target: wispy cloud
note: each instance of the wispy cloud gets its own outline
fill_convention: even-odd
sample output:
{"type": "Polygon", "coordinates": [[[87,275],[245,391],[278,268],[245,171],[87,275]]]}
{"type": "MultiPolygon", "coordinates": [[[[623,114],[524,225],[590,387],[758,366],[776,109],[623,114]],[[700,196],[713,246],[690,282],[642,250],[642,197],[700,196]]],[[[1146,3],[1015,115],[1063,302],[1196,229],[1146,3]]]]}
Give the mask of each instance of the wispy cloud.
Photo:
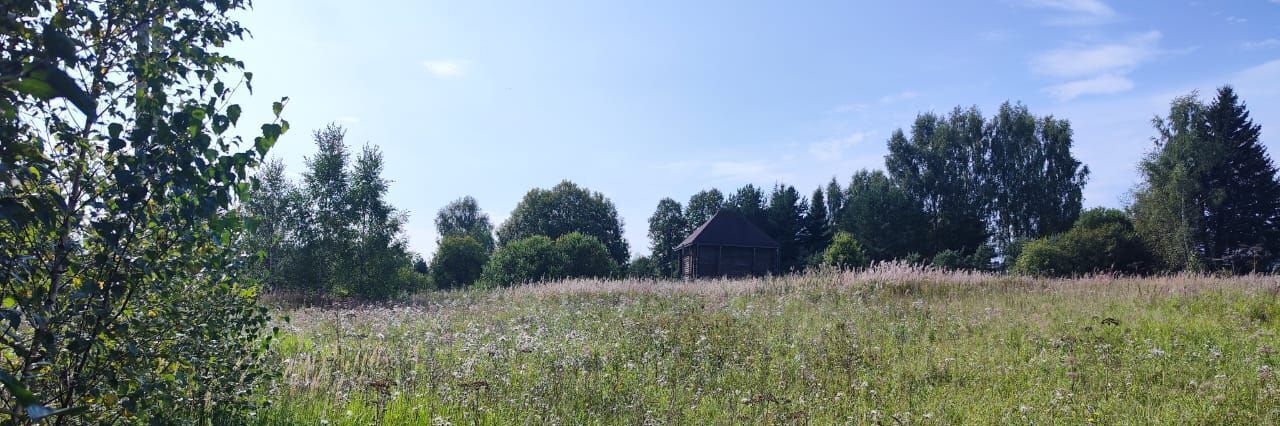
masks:
{"type": "Polygon", "coordinates": [[[857,132],[847,136],[835,138],[813,143],[809,145],[809,152],[817,159],[823,161],[831,161],[843,159],[844,155],[846,151],[862,142],[871,135],[869,132],[857,132]]]}
{"type": "Polygon", "coordinates": [[[885,104],[890,104],[912,99],[919,97],[919,93],[912,91],[908,90],[899,93],[887,95],[880,98],[880,103],[885,104]]]}
{"type": "Polygon", "coordinates": [[[1059,100],[1069,100],[1083,95],[1112,94],[1125,92],[1131,90],[1135,84],[1125,76],[1113,74],[1107,74],[1091,78],[1073,81],[1048,87],[1046,91],[1059,100]]]}
{"type": "Polygon", "coordinates": [[[352,124],[359,123],[360,120],[359,117],[353,116],[343,116],[338,118],[339,121],[346,123],[352,124]]]}
{"type": "Polygon", "coordinates": [[[1115,15],[1115,11],[1105,3],[1099,0],[1028,0],[1027,4],[1037,7],[1048,8],[1068,12],[1085,14],[1099,16],[1111,16],[1115,15]]]}
{"type": "Polygon", "coordinates": [[[1012,36],[1012,32],[1008,30],[998,29],[996,30],[990,30],[982,32],[978,34],[979,39],[990,42],[1000,42],[1009,40],[1012,36]]]}
{"type": "MultiPolygon", "coordinates": [[[[1272,38],[1267,39],[1258,41],[1247,41],[1242,43],[1242,47],[1249,50],[1267,48],[1275,47],[1280,46],[1280,39],[1272,38]]],[[[1275,1],[1280,2],[1280,0],[1275,1]]]]}
{"type": "Polygon", "coordinates": [[[1235,24],[1240,24],[1245,23],[1249,20],[1246,18],[1239,17],[1233,16],[1228,16],[1226,19],[1228,23],[1235,24]]]}
{"type": "Polygon", "coordinates": [[[461,76],[465,74],[468,67],[466,61],[449,59],[437,60],[422,61],[421,66],[429,73],[437,77],[448,78],[461,76]]]}
{"type": "Polygon", "coordinates": [[[1077,46],[1058,49],[1047,52],[1034,58],[1031,63],[1034,72],[1054,77],[1074,78],[1104,73],[1129,72],[1143,62],[1155,57],[1159,54],[1158,43],[1163,36],[1158,30],[1133,36],[1122,42],[1088,46],[1077,46]]]}
{"type": "Polygon", "coordinates": [[[1066,81],[1045,88],[1046,92],[1063,101],[1085,95],[1122,93],[1131,89],[1136,85],[1127,75],[1143,64],[1168,52],[1158,47],[1163,35],[1158,31],[1151,31],[1131,36],[1124,41],[1091,45],[1078,45],[1052,50],[1035,57],[1030,62],[1031,70],[1036,73],[1066,81]]]}
{"type": "Polygon", "coordinates": [[[1116,15],[1115,10],[1101,0],[1024,0],[1028,6],[1054,10],[1058,13],[1046,23],[1053,25],[1075,26],[1080,25],[1097,25],[1111,21],[1116,15]]]}
{"type": "Polygon", "coordinates": [[[870,107],[865,103],[846,103],[848,104],[837,105],[832,111],[836,113],[859,112],[864,111],[870,107]]]}

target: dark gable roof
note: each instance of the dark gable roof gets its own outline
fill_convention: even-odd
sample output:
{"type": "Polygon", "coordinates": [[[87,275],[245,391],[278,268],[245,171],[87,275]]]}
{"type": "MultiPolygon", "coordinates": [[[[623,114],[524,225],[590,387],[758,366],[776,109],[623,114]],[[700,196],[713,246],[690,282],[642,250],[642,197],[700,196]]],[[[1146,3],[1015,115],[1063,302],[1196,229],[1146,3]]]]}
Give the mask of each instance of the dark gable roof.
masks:
{"type": "Polygon", "coordinates": [[[729,246],[765,248],[778,248],[779,244],[760,229],[752,224],[742,214],[729,210],[720,210],[710,219],[695,230],[674,249],[678,250],[691,245],[706,245],[729,246]]]}

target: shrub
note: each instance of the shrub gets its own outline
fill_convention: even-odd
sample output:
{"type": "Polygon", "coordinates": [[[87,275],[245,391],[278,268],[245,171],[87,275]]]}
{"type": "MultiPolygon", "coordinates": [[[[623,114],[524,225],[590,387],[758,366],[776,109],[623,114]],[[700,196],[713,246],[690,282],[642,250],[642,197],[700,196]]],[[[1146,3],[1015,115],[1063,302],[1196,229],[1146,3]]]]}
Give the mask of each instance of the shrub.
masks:
{"type": "Polygon", "coordinates": [[[627,268],[626,275],[631,278],[657,278],[660,272],[653,259],[647,256],[641,256],[631,261],[627,268]]]}
{"type": "Polygon", "coordinates": [[[620,267],[609,256],[607,247],[596,238],[576,232],[572,232],[561,236],[555,240],[555,247],[566,257],[567,261],[561,272],[565,278],[584,278],[607,277],[615,275],[620,267]]]}
{"type": "Polygon", "coordinates": [[[1014,272],[1032,275],[1053,276],[1072,276],[1100,272],[1145,273],[1151,262],[1151,256],[1125,214],[1119,210],[1096,208],[1084,212],[1071,229],[1061,234],[1031,241],[1025,244],[1014,266],[1014,272]]]}
{"type": "Polygon", "coordinates": [[[859,268],[868,266],[868,259],[863,250],[860,244],[851,234],[843,232],[839,232],[833,238],[831,243],[823,253],[823,263],[843,268],[859,268]]]}
{"type": "Polygon", "coordinates": [[[545,236],[535,235],[506,244],[499,248],[484,267],[481,280],[486,284],[493,286],[508,286],[514,284],[556,279],[562,277],[564,267],[568,262],[567,256],[557,248],[553,240],[545,236]]]}
{"type": "Polygon", "coordinates": [[[489,255],[483,244],[468,236],[462,235],[446,236],[442,239],[428,269],[430,276],[437,289],[446,289],[459,288],[471,285],[480,278],[489,255]]]}
{"type": "Polygon", "coordinates": [[[930,263],[933,267],[945,270],[959,270],[963,269],[984,271],[992,269],[992,260],[994,256],[994,250],[988,244],[981,244],[971,253],[967,254],[963,251],[959,250],[944,250],[935,255],[932,259],[930,263]]]}

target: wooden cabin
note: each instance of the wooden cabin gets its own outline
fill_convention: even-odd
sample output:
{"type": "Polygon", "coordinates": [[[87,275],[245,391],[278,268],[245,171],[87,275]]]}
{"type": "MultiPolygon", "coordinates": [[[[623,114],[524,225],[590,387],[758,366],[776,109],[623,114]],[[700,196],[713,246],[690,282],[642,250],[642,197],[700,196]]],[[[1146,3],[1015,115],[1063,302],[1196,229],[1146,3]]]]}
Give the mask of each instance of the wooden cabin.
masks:
{"type": "Polygon", "coordinates": [[[723,209],[695,230],[674,249],[678,254],[680,275],[686,279],[722,277],[762,276],[778,272],[780,260],[779,244],[738,212],[723,209]]]}

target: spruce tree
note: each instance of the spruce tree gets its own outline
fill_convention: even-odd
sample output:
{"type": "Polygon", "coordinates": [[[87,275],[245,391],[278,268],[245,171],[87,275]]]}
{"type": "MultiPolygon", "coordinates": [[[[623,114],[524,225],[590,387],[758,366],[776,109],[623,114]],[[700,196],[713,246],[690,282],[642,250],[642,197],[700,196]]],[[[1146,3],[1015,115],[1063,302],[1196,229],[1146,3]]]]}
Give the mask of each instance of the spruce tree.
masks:
{"type": "Polygon", "coordinates": [[[1253,270],[1258,262],[1277,252],[1277,228],[1280,224],[1280,184],[1277,180],[1277,169],[1259,140],[1261,127],[1253,122],[1246,107],[1229,85],[1218,89],[1217,96],[1205,111],[1206,138],[1221,151],[1220,162],[1206,173],[1206,186],[1213,191],[1204,217],[1206,258],[1236,270],[1253,270]]]}
{"type": "Polygon", "coordinates": [[[831,241],[831,222],[827,213],[827,202],[825,198],[823,189],[820,187],[813,192],[807,213],[804,219],[805,253],[805,257],[811,257],[824,251],[831,241]]]}

